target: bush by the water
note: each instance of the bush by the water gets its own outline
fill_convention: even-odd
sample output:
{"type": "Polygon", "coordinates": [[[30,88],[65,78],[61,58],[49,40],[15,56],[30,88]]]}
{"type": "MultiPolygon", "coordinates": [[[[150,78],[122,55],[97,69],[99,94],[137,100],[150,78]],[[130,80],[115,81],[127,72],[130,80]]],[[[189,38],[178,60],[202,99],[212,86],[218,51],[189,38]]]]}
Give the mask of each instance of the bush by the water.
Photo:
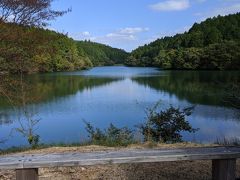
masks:
{"type": "MultiPolygon", "coordinates": [[[[189,107],[181,110],[180,108],[175,108],[172,106],[164,111],[157,111],[158,103],[152,108],[147,109],[147,122],[139,126],[140,131],[144,138],[144,142],[149,141],[165,143],[174,143],[183,141],[181,133],[182,131],[193,133],[199,129],[194,129],[187,120],[186,117],[191,115],[194,107],[189,107]]],[[[119,128],[111,124],[107,129],[103,130],[93,127],[89,122],[84,122],[86,126],[86,129],[89,134],[89,138],[93,144],[110,146],[125,146],[136,142],[133,131],[126,127],[122,128],[119,128]]]]}
{"type": "Polygon", "coordinates": [[[189,107],[181,110],[180,108],[176,108],[172,106],[164,111],[157,111],[158,105],[157,103],[153,108],[148,109],[147,114],[147,122],[144,124],[140,125],[140,129],[144,137],[145,142],[146,141],[150,141],[166,143],[170,143],[183,142],[181,132],[185,131],[187,132],[194,133],[198,129],[194,129],[189,123],[186,118],[186,117],[191,115],[194,108],[195,107],[189,107]]]}
{"type": "Polygon", "coordinates": [[[125,146],[133,143],[134,142],[133,137],[133,131],[126,127],[120,128],[115,127],[113,124],[110,124],[110,125],[107,129],[103,130],[103,131],[98,128],[94,128],[90,123],[86,122],[85,123],[87,132],[89,133],[89,138],[91,139],[91,143],[98,145],[113,146],[125,146]]]}

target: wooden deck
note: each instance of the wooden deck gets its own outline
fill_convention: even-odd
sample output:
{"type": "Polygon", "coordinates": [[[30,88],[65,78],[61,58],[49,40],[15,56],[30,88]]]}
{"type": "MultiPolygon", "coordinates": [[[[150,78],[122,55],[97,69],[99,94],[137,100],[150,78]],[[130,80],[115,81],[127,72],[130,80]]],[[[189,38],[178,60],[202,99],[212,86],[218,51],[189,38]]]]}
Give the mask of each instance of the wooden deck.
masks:
{"type": "Polygon", "coordinates": [[[213,160],[213,179],[222,179],[231,180],[235,179],[236,159],[240,158],[240,147],[211,147],[207,148],[197,148],[175,149],[154,149],[132,150],[107,151],[84,153],[61,153],[45,154],[23,155],[14,155],[0,156],[0,169],[17,169],[17,179],[27,179],[20,177],[25,177],[24,173],[35,177],[37,173],[37,168],[60,167],[64,167],[94,165],[114,164],[133,163],[156,162],[180,161],[189,160],[213,160]]]}

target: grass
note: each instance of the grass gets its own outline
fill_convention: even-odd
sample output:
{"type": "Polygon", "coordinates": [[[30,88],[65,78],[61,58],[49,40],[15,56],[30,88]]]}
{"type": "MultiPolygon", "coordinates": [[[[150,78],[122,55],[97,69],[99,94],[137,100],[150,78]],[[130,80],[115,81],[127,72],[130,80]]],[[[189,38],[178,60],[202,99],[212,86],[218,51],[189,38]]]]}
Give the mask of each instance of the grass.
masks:
{"type": "Polygon", "coordinates": [[[118,142],[113,143],[112,141],[110,142],[103,140],[105,141],[96,141],[98,142],[91,141],[87,141],[80,143],[58,143],[44,144],[40,144],[34,148],[33,148],[30,146],[24,146],[16,147],[14,146],[10,148],[4,149],[0,149],[0,155],[23,152],[31,150],[38,150],[55,147],[80,147],[94,145],[102,146],[107,147],[126,147],[129,145],[141,144],[139,142],[135,141],[129,141],[128,143],[122,144],[118,142]]]}
{"type": "MultiPolygon", "coordinates": [[[[105,141],[101,141],[101,140],[96,142],[92,141],[87,141],[80,143],[59,143],[43,144],[39,144],[37,147],[33,148],[29,146],[13,147],[6,149],[0,149],[0,155],[23,152],[31,150],[40,150],[48,148],[57,147],[81,147],[85,146],[96,145],[106,147],[125,147],[135,145],[144,145],[144,147],[151,148],[157,147],[159,144],[159,143],[152,141],[148,142],[130,141],[127,143],[123,144],[118,142],[112,143],[112,140],[111,143],[105,141]]],[[[220,138],[215,141],[212,145],[232,146],[240,146],[240,138],[229,138],[223,137],[225,138],[220,138]]],[[[174,145],[176,143],[162,143],[162,145],[170,145],[170,144],[174,145]]],[[[188,142],[184,142],[187,143],[200,144],[205,145],[201,143],[188,142]]]]}

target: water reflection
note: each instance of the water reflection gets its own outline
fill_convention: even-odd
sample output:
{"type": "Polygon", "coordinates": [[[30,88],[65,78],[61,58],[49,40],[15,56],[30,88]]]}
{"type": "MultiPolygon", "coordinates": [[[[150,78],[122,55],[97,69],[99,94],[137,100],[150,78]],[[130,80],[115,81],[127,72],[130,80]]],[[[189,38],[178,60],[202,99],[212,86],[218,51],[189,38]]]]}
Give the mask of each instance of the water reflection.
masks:
{"type": "Polygon", "coordinates": [[[3,125],[8,125],[13,123],[13,121],[10,117],[8,113],[4,112],[0,112],[0,126],[3,125]]]}
{"type": "MultiPolygon", "coordinates": [[[[59,76],[47,74],[48,75],[38,75],[28,76],[24,78],[24,81],[17,77],[11,77],[8,79],[14,80],[15,84],[7,84],[5,85],[1,84],[5,91],[4,96],[0,97],[0,127],[1,133],[0,140],[1,144],[3,140],[2,136],[8,136],[14,132],[17,138],[21,138],[20,142],[16,142],[21,144],[26,142],[25,139],[33,146],[38,142],[38,134],[36,134],[39,124],[41,127],[40,119],[47,114],[47,108],[44,115],[39,116],[38,109],[42,110],[42,107],[47,107],[48,102],[53,102],[57,105],[53,106],[56,108],[59,101],[65,99],[69,96],[85,91],[89,91],[93,88],[111,83],[111,82],[120,80],[120,78],[97,78],[91,77],[85,78],[78,76],[59,76]]],[[[14,141],[9,143],[13,145],[19,145],[14,141]]],[[[51,106],[50,110],[55,108],[51,106]]]]}
{"type": "MultiPolygon", "coordinates": [[[[68,76],[60,75],[58,76],[54,74],[54,75],[47,74],[45,75],[37,75],[29,76],[25,78],[25,83],[32,87],[25,90],[25,91],[29,98],[34,99],[34,103],[39,103],[53,101],[58,99],[59,98],[71,95],[73,95],[79,92],[83,92],[85,90],[90,90],[99,86],[101,86],[106,85],[112,82],[122,80],[119,78],[110,78],[106,77],[106,78],[83,77],[79,76],[68,76]]],[[[9,107],[10,107],[9,101],[5,98],[4,97],[0,97],[1,102],[0,104],[0,108],[9,107]]],[[[18,93],[15,89],[13,93],[18,93]]],[[[28,103],[32,105],[32,101],[28,103]]]]}
{"type": "Polygon", "coordinates": [[[228,104],[223,101],[223,97],[224,97],[227,84],[235,81],[240,80],[240,72],[228,72],[206,71],[166,71],[165,75],[160,77],[159,76],[149,77],[137,77],[132,79],[140,84],[144,85],[162,92],[164,92],[177,96],[179,100],[186,100],[193,104],[209,105],[220,106],[228,106],[228,104]]]}
{"type": "MultiPolygon", "coordinates": [[[[234,111],[226,104],[222,101],[224,94],[224,88],[226,84],[240,78],[240,72],[221,72],[203,71],[199,72],[183,71],[159,71],[154,68],[101,67],[98,67],[89,71],[85,71],[64,73],[55,73],[36,75],[25,77],[25,81],[32,86],[26,93],[36,101],[28,103],[28,108],[38,112],[38,115],[41,119],[37,133],[41,138],[41,142],[47,143],[60,142],[70,143],[71,142],[79,142],[85,140],[87,137],[82,120],[84,119],[88,121],[96,127],[107,128],[111,122],[118,127],[126,126],[133,128],[138,124],[145,121],[144,117],[145,115],[144,109],[153,105],[156,101],[161,100],[161,108],[166,108],[170,105],[184,107],[196,105],[195,111],[190,118],[190,123],[196,128],[201,128],[195,135],[188,134],[184,134],[184,140],[195,140],[203,142],[210,142],[216,140],[217,137],[240,137],[240,124],[238,119],[234,115],[234,111]]],[[[0,112],[4,113],[0,119],[0,137],[8,134],[13,129],[18,127],[16,120],[17,114],[5,99],[0,98],[0,112]],[[13,120],[8,123],[7,119],[13,120]]],[[[23,145],[27,143],[20,135],[15,135],[7,142],[1,146],[5,148],[15,145],[23,145]]]]}

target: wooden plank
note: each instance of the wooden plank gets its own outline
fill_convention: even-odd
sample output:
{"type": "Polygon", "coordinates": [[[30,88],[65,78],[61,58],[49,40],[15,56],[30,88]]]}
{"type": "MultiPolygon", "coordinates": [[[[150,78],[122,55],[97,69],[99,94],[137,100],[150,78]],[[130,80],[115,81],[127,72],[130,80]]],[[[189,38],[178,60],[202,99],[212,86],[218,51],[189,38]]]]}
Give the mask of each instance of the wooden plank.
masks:
{"type": "Polygon", "coordinates": [[[153,149],[131,150],[107,151],[101,152],[79,153],[61,153],[45,154],[25,155],[0,156],[0,169],[18,169],[31,168],[54,167],[58,167],[77,166],[88,165],[111,164],[129,163],[152,162],[164,162],[171,161],[194,160],[202,160],[225,159],[235,159],[240,158],[240,147],[212,147],[208,148],[197,148],[175,149],[153,149]]]}
{"type": "Polygon", "coordinates": [[[16,180],[36,180],[40,179],[38,177],[38,169],[17,169],[16,172],[16,180]]]}
{"type": "Polygon", "coordinates": [[[226,160],[227,159],[223,160],[213,160],[212,165],[212,179],[215,180],[235,180],[236,178],[236,159],[230,159],[226,160]]]}

